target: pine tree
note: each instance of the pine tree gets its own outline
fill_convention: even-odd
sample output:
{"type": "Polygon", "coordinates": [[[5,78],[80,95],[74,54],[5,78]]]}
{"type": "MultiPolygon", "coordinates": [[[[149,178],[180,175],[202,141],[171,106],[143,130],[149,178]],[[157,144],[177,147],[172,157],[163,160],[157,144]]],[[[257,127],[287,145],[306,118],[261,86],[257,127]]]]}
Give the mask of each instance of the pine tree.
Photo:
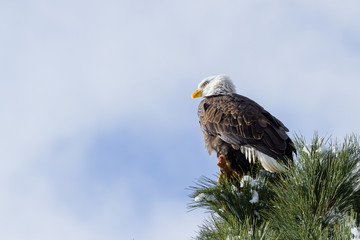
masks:
{"type": "Polygon", "coordinates": [[[292,239],[296,240],[319,239],[360,239],[360,229],[358,228],[360,221],[360,148],[358,139],[354,136],[349,137],[341,144],[315,136],[311,144],[307,145],[302,137],[296,137],[294,142],[298,153],[294,162],[284,173],[270,173],[258,168],[257,172],[244,177],[239,181],[223,179],[220,183],[207,177],[203,177],[196,181],[196,185],[190,188],[192,201],[189,206],[191,210],[201,208],[209,210],[209,216],[199,230],[198,235],[195,239],[203,240],[208,239],[214,240],[257,239],[292,239]]]}

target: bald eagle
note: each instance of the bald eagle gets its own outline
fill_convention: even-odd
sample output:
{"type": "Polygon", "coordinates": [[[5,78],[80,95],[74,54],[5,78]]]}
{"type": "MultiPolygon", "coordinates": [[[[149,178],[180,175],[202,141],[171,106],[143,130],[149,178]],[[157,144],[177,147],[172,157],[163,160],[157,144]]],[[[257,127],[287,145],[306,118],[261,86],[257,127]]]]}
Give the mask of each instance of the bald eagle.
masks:
{"type": "Polygon", "coordinates": [[[281,172],[285,170],[288,162],[293,160],[293,155],[296,151],[291,140],[287,134],[288,128],[279,120],[254,101],[244,96],[236,94],[235,87],[231,80],[226,75],[217,75],[206,78],[198,84],[198,89],[192,94],[192,98],[202,97],[204,98],[200,103],[198,109],[198,116],[206,147],[210,156],[212,151],[216,152],[217,156],[219,160],[218,164],[223,176],[234,175],[240,177],[249,172],[256,163],[260,162],[263,168],[270,172],[281,172]]]}

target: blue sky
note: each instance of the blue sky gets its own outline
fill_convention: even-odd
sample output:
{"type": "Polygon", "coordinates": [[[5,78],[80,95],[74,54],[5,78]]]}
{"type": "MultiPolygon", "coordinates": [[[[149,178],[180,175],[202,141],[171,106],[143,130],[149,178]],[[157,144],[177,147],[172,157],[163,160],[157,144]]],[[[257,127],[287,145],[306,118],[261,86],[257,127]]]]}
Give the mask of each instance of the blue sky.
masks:
{"type": "Polygon", "coordinates": [[[200,211],[187,212],[188,188],[201,175],[211,176],[217,172],[215,156],[209,157],[205,149],[196,114],[199,101],[189,98],[203,78],[216,74],[228,74],[233,80],[239,93],[255,100],[284,122],[290,130],[290,136],[299,133],[310,139],[314,131],[319,131],[320,135],[342,139],[346,134],[359,133],[360,45],[360,3],[356,1],[294,1],[282,0],[269,2],[257,1],[189,1],[81,1],[0,1],[0,131],[2,135],[0,153],[0,239],[77,239],[148,239],[191,239],[206,215],[200,211]]]}

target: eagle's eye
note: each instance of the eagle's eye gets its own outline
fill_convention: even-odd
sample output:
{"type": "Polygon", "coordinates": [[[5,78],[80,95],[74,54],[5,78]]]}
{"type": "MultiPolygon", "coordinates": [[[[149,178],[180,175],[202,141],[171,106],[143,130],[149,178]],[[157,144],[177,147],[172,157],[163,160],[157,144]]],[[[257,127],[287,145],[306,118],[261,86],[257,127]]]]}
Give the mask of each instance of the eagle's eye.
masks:
{"type": "Polygon", "coordinates": [[[202,89],[203,89],[208,85],[209,81],[206,81],[202,83],[200,87],[202,89]]]}

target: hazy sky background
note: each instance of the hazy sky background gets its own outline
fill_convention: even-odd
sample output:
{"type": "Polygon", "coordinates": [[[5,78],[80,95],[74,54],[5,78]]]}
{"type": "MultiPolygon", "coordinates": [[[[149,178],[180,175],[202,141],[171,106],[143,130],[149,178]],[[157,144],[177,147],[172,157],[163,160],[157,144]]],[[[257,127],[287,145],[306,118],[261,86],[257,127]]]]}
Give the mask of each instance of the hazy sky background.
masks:
{"type": "Polygon", "coordinates": [[[281,0],[268,2],[231,0],[219,1],[210,0],[154,1],[105,0],[19,1],[1,0],[0,5],[0,144],[0,238],[10,240],[88,239],[153,240],[165,239],[182,240],[194,236],[205,215],[202,211],[187,212],[189,186],[201,175],[211,176],[217,172],[215,156],[209,157],[205,149],[196,114],[199,99],[192,100],[190,96],[202,79],[213,74],[227,74],[233,79],[239,93],[252,98],[285,123],[290,130],[290,137],[296,132],[310,139],[314,131],[319,131],[320,135],[341,139],[347,134],[360,133],[360,66],[360,1],[297,1],[281,0]]]}

